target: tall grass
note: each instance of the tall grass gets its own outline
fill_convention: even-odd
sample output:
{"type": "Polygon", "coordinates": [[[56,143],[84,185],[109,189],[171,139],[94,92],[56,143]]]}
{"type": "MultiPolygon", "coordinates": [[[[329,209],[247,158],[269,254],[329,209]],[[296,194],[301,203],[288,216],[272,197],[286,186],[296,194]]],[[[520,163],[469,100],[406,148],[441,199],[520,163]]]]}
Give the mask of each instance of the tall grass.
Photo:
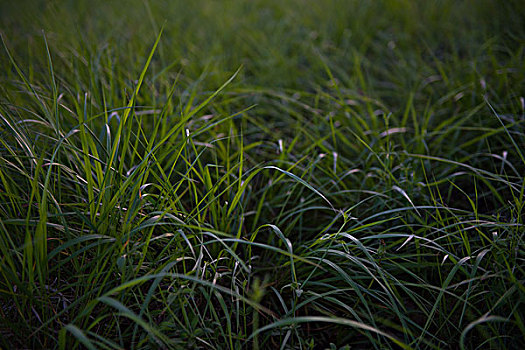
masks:
{"type": "Polygon", "coordinates": [[[467,1],[410,2],[406,1],[278,1],[172,2],[132,1],[122,4],[98,1],[5,3],[1,5],[2,43],[0,89],[0,348],[116,349],[179,348],[329,349],[350,348],[436,349],[519,348],[525,346],[524,304],[525,102],[524,12],[517,2],[467,1]]]}

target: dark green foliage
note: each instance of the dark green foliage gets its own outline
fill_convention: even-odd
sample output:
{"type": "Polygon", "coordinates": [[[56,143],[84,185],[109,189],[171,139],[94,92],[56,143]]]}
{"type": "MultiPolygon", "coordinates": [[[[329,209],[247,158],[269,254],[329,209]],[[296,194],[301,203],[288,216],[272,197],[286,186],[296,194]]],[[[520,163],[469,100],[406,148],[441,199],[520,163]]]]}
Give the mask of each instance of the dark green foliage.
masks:
{"type": "Polygon", "coordinates": [[[0,348],[118,349],[183,348],[335,349],[360,348],[453,349],[524,348],[524,304],[525,102],[525,11],[518,1],[246,1],[63,1],[3,2],[0,6],[2,45],[0,80],[0,348]]]}

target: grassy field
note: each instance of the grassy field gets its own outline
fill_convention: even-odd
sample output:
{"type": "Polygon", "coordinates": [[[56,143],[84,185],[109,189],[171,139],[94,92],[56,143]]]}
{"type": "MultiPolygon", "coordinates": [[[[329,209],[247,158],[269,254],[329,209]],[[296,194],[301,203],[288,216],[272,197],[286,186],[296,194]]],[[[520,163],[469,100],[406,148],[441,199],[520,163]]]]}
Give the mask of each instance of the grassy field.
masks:
{"type": "Polygon", "coordinates": [[[0,347],[4,349],[186,349],[523,349],[525,332],[525,7],[518,1],[312,1],[308,0],[206,1],[33,1],[0,2],[0,347]]]}

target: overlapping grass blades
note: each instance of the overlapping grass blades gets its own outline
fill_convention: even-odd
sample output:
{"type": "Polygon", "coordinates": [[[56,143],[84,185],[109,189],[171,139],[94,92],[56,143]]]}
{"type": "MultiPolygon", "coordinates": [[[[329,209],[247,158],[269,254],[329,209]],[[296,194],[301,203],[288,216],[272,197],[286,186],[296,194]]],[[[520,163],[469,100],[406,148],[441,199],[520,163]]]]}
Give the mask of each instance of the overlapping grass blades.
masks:
{"type": "Polygon", "coordinates": [[[332,348],[521,348],[525,334],[524,316],[523,217],[525,186],[524,74],[522,13],[512,1],[497,5],[489,1],[381,2],[295,1],[254,1],[243,5],[228,2],[229,10],[214,2],[133,2],[126,9],[96,1],[19,6],[1,12],[3,50],[0,80],[0,348],[119,349],[176,348],[260,348],[303,349],[332,348]]]}

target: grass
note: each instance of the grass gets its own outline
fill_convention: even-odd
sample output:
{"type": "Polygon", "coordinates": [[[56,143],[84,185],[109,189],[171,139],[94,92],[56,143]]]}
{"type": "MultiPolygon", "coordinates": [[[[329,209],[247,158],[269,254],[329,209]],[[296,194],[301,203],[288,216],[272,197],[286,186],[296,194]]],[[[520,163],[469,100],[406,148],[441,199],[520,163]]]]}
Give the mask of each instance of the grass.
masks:
{"type": "Polygon", "coordinates": [[[523,348],[525,331],[524,210],[525,197],[525,11],[517,1],[320,1],[181,2],[129,1],[125,6],[112,1],[31,1],[0,4],[2,45],[0,83],[0,348],[116,349],[179,348],[328,349],[452,349],[523,348]]]}

